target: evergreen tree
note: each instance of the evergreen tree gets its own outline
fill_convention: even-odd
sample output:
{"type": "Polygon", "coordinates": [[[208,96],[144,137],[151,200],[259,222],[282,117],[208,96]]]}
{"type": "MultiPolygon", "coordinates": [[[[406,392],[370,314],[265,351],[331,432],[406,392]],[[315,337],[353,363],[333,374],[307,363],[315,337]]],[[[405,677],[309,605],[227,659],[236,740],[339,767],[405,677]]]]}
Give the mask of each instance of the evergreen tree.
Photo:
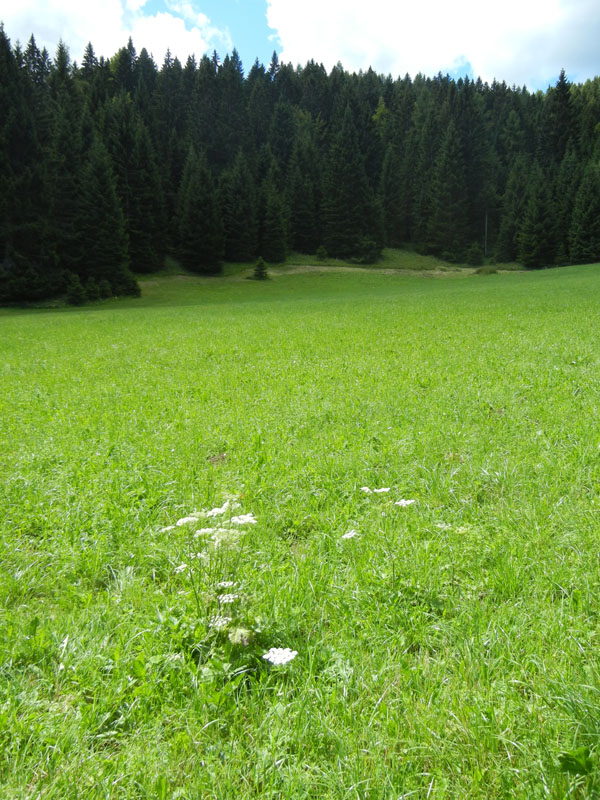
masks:
{"type": "Polygon", "coordinates": [[[260,249],[261,256],[268,262],[275,263],[284,261],[287,253],[287,235],[284,203],[275,185],[275,181],[270,177],[262,188],[264,199],[264,216],[260,249]]]}
{"type": "Polygon", "coordinates": [[[515,161],[510,173],[503,198],[502,197],[500,226],[496,246],[496,256],[499,261],[513,262],[517,260],[520,252],[520,232],[526,205],[529,170],[524,156],[518,156],[515,161]]]}
{"type": "Polygon", "coordinates": [[[530,175],[525,213],[520,233],[519,242],[520,246],[519,259],[525,267],[536,268],[552,265],[554,261],[555,253],[554,230],[555,218],[551,195],[546,178],[537,162],[530,175]]]}
{"type": "Polygon", "coordinates": [[[572,263],[588,263],[600,261],[600,165],[596,162],[590,162],[586,168],[575,201],[570,232],[570,255],[572,263]]]}
{"type": "Polygon", "coordinates": [[[378,230],[375,203],[366,176],[350,107],[346,106],[342,125],[332,144],[324,184],[323,210],[324,224],[324,245],[331,256],[343,258],[362,257],[364,240],[378,230]]]}
{"type": "Polygon", "coordinates": [[[114,294],[139,294],[139,288],[129,270],[128,244],[124,218],[116,190],[116,182],[108,152],[98,136],[96,137],[86,158],[81,174],[77,221],[78,228],[81,234],[82,258],[78,275],[86,281],[93,279],[97,284],[105,280],[109,282],[114,294]]]}
{"type": "Polygon", "coordinates": [[[406,188],[402,179],[402,163],[396,146],[390,142],[387,148],[382,167],[379,189],[379,196],[382,209],[385,234],[385,244],[392,247],[399,247],[408,237],[408,220],[407,197],[406,188]]]}
{"type": "Polygon", "coordinates": [[[150,272],[161,269],[166,251],[166,221],[161,182],[154,149],[147,129],[142,121],[138,120],[134,136],[129,183],[131,198],[127,223],[130,265],[132,270],[137,273],[150,272]]]}
{"type": "Polygon", "coordinates": [[[430,212],[427,229],[427,251],[442,255],[450,260],[460,260],[466,248],[469,233],[467,195],[465,172],[460,138],[453,120],[451,120],[435,163],[431,182],[429,208],[430,212]]]}
{"type": "Polygon", "coordinates": [[[178,252],[183,265],[191,271],[207,274],[216,274],[221,270],[224,247],[224,235],[217,197],[212,176],[203,157],[198,157],[191,147],[185,165],[179,201],[178,227],[179,233],[178,252]]]}
{"type": "Polygon", "coordinates": [[[240,150],[231,169],[224,172],[221,177],[219,193],[225,237],[225,258],[229,261],[238,261],[245,262],[250,261],[255,257],[258,244],[258,226],[256,193],[253,178],[248,167],[244,153],[240,150]]]}

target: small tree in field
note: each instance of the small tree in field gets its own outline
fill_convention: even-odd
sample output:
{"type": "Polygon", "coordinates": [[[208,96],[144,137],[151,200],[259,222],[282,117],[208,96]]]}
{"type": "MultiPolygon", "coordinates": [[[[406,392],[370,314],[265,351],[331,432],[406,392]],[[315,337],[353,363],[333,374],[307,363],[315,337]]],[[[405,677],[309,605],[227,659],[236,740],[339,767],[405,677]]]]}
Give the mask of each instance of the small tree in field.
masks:
{"type": "Polygon", "coordinates": [[[266,265],[264,259],[261,257],[259,257],[255,264],[253,276],[253,280],[264,280],[268,279],[268,275],[266,265]]]}

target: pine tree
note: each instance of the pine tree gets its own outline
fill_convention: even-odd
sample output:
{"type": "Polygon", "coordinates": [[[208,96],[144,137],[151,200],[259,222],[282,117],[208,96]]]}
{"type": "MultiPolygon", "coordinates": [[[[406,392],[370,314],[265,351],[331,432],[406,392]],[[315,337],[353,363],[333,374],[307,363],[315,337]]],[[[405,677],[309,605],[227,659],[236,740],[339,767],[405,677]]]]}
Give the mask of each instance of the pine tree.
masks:
{"type": "Polygon", "coordinates": [[[287,253],[287,235],[284,204],[272,178],[268,178],[263,188],[264,204],[264,218],[262,226],[262,235],[260,249],[261,256],[268,262],[275,263],[284,261],[287,253]]]}
{"type": "Polygon", "coordinates": [[[128,244],[124,218],[116,189],[116,183],[109,154],[99,137],[95,137],[81,172],[80,190],[78,201],[77,225],[81,235],[82,261],[79,271],[80,277],[87,281],[92,277],[97,284],[106,279],[110,284],[114,294],[139,294],[139,288],[129,269],[128,244]]]}
{"type": "Polygon", "coordinates": [[[373,197],[367,179],[358,143],[356,129],[349,105],[345,111],[342,125],[331,146],[324,184],[323,210],[324,224],[324,244],[329,255],[342,258],[362,257],[364,240],[377,230],[377,214],[373,197]]]}
{"type": "Polygon", "coordinates": [[[255,257],[258,245],[258,227],[256,193],[253,178],[248,167],[244,153],[240,150],[231,169],[225,171],[221,177],[219,190],[220,200],[225,237],[225,258],[229,261],[246,262],[250,261],[255,257]]]}
{"type": "Polygon", "coordinates": [[[453,260],[460,260],[466,248],[469,232],[467,195],[464,163],[460,138],[453,120],[451,120],[434,166],[431,182],[429,207],[430,213],[427,229],[427,250],[453,260]]]}
{"type": "Polygon", "coordinates": [[[186,162],[179,200],[178,225],[179,238],[177,250],[183,265],[191,271],[207,274],[216,274],[221,270],[224,247],[224,232],[212,176],[203,157],[198,157],[191,147],[186,162]]]}
{"type": "Polygon", "coordinates": [[[525,267],[536,268],[553,265],[555,256],[554,228],[555,217],[550,190],[546,178],[537,162],[530,175],[528,192],[524,217],[519,238],[519,260],[525,267]]]}
{"type": "Polygon", "coordinates": [[[572,263],[588,263],[600,261],[600,165],[596,162],[590,162],[586,168],[575,201],[570,232],[570,255],[572,263]]]}
{"type": "Polygon", "coordinates": [[[150,272],[160,269],[163,263],[166,249],[166,224],[161,182],[154,149],[147,129],[142,121],[138,120],[135,132],[129,177],[129,184],[131,195],[127,225],[130,265],[132,270],[137,273],[150,272]]]}
{"type": "Polygon", "coordinates": [[[529,176],[529,171],[524,155],[516,158],[508,179],[501,206],[501,214],[499,231],[496,246],[496,256],[499,261],[511,262],[518,260],[520,249],[520,232],[526,205],[529,176]]]}

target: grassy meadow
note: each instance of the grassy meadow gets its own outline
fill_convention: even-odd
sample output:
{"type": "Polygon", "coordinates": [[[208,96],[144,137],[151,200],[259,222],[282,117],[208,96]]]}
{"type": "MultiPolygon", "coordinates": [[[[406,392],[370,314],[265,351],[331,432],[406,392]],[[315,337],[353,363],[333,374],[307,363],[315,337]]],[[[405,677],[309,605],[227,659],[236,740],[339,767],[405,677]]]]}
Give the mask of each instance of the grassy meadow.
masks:
{"type": "Polygon", "coordinates": [[[0,798],[302,798],[385,800],[404,798],[584,798],[600,796],[600,426],[600,265],[534,272],[478,276],[465,270],[438,274],[351,269],[279,269],[269,282],[156,274],[142,283],[142,296],[80,309],[0,311],[0,798]],[[283,665],[263,658],[272,648],[289,648],[298,654],[283,665]]]}

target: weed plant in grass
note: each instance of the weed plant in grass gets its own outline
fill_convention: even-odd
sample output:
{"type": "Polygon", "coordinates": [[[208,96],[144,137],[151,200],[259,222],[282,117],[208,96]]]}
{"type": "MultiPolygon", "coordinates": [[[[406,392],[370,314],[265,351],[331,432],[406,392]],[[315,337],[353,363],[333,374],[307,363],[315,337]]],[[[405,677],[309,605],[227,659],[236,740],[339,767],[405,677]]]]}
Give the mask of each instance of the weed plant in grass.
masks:
{"type": "Polygon", "coordinates": [[[598,652],[600,433],[598,429],[600,266],[449,280],[364,272],[278,275],[268,282],[162,276],[145,281],[141,300],[110,301],[96,308],[0,314],[1,377],[0,796],[10,798],[400,798],[556,798],[597,796],[600,714],[598,652]]]}

